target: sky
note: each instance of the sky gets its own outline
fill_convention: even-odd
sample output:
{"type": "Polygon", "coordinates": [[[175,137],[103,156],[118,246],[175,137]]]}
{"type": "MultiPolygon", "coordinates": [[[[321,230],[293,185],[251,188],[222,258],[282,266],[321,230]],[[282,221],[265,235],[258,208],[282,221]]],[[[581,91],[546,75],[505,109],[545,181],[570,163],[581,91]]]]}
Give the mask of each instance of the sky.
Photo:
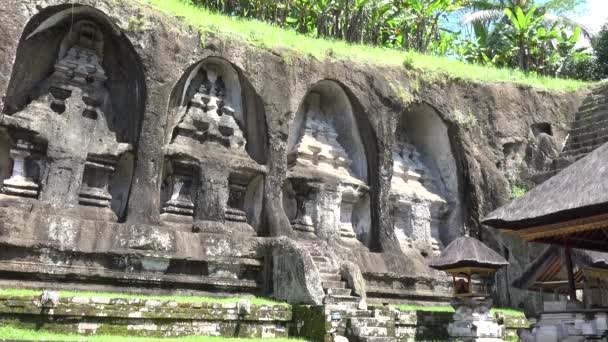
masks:
{"type": "Polygon", "coordinates": [[[573,19],[585,26],[594,33],[598,32],[604,23],[608,22],[608,0],[587,0],[583,8],[578,8],[574,11],[577,13],[573,15],[573,19]]]}

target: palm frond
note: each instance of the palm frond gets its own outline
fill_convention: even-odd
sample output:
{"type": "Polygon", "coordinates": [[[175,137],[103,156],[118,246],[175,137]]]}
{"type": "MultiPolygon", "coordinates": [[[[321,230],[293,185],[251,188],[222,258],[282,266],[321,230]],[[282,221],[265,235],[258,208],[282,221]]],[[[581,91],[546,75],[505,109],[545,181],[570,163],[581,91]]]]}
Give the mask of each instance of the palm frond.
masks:
{"type": "Polygon", "coordinates": [[[461,20],[460,19],[461,24],[468,24],[476,22],[485,22],[495,20],[502,18],[505,14],[504,10],[496,9],[490,9],[486,10],[481,10],[465,14],[461,20]]]}
{"type": "Polygon", "coordinates": [[[580,27],[582,35],[587,39],[590,40],[593,38],[593,34],[588,28],[576,21],[567,17],[550,13],[545,13],[544,18],[545,22],[552,24],[557,23],[571,28],[580,27]]]}

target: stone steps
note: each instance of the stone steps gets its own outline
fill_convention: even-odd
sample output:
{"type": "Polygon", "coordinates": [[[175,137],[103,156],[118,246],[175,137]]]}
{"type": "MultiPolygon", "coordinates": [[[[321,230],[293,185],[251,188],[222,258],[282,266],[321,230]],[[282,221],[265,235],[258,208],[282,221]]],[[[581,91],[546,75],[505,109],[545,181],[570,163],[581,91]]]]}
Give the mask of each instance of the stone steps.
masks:
{"type": "MultiPolygon", "coordinates": [[[[328,263],[329,261],[327,257],[318,255],[313,255],[311,252],[311,255],[316,264],[316,262],[323,262],[328,263]]],[[[320,255],[320,252],[319,253],[320,255]]]]}
{"type": "Polygon", "coordinates": [[[327,254],[326,250],[322,249],[318,243],[313,241],[302,241],[301,244],[305,246],[310,254],[316,267],[319,272],[321,278],[322,286],[326,295],[323,301],[325,304],[332,305],[343,305],[350,310],[356,309],[356,306],[359,304],[360,298],[352,295],[352,289],[348,287],[346,282],[342,281],[340,270],[336,268],[332,260],[331,254],[327,254]]]}
{"type": "Polygon", "coordinates": [[[565,151],[575,150],[579,148],[586,147],[596,147],[603,144],[603,143],[608,142],[608,134],[601,136],[587,139],[576,142],[569,144],[569,148],[565,151]]]}
{"type": "Polygon", "coordinates": [[[359,337],[359,341],[362,342],[392,342],[397,341],[397,338],[395,337],[379,337],[365,336],[361,336],[363,337],[359,337]]]}
{"type": "MultiPolygon", "coordinates": [[[[585,146],[576,149],[572,149],[570,150],[564,151],[564,155],[573,157],[585,155],[590,152],[593,151],[594,147],[595,146],[585,146]]],[[[574,158],[577,159],[579,158],[574,158]]]]}
{"type": "Polygon", "coordinates": [[[585,127],[605,121],[608,117],[608,112],[593,112],[587,115],[587,116],[576,119],[573,126],[574,129],[579,128],[585,127]]]}
{"type": "Polygon", "coordinates": [[[595,108],[597,108],[608,104],[608,96],[604,95],[593,98],[589,98],[584,101],[583,102],[579,108],[579,111],[584,112],[582,111],[592,110],[595,108]]]}
{"type": "Polygon", "coordinates": [[[346,288],[346,282],[342,281],[323,281],[322,284],[323,288],[346,288]]]}
{"type": "Polygon", "coordinates": [[[351,296],[352,290],[353,289],[345,288],[324,288],[325,292],[327,295],[338,296],[351,296]]]}
{"type": "Polygon", "coordinates": [[[589,130],[570,136],[568,144],[578,143],[579,142],[584,140],[598,137],[604,135],[608,135],[608,127],[601,127],[601,128],[594,130],[589,130]]]}
{"type": "Polygon", "coordinates": [[[390,316],[378,316],[374,315],[374,317],[349,317],[348,325],[350,329],[350,333],[352,336],[356,336],[359,341],[381,339],[377,341],[395,341],[396,339],[395,320],[390,316]]]}
{"type": "Polygon", "coordinates": [[[334,273],[325,273],[321,272],[321,274],[320,274],[323,281],[341,281],[341,277],[340,274],[334,273]]]}
{"type": "Polygon", "coordinates": [[[339,295],[327,294],[325,298],[325,303],[342,304],[358,304],[358,303],[360,299],[361,298],[353,296],[349,295],[339,295]]]}

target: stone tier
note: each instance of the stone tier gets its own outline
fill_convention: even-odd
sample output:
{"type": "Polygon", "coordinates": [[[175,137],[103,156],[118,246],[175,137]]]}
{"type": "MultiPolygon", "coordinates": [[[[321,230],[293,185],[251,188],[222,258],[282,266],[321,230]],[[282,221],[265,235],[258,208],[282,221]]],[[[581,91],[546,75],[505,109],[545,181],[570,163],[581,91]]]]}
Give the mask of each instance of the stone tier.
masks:
{"type": "MultiPolygon", "coordinates": [[[[367,310],[359,310],[336,306],[332,307],[324,306],[295,306],[293,310],[294,321],[301,322],[297,335],[312,341],[319,341],[329,342],[334,341],[332,334],[346,336],[350,341],[369,342],[445,341],[450,340],[447,329],[448,324],[453,320],[453,312],[438,312],[415,310],[403,310],[389,306],[377,306],[371,307],[367,310]]],[[[506,337],[510,340],[517,337],[517,329],[529,328],[529,322],[523,317],[502,316],[506,333],[506,337]]]]}
{"type": "Polygon", "coordinates": [[[575,121],[569,133],[569,137],[561,155],[570,157],[573,161],[581,158],[599,146],[608,141],[608,90],[605,86],[596,88],[583,102],[579,108],[579,112],[575,115],[575,121]]]}
{"type": "Polygon", "coordinates": [[[129,287],[148,288],[159,291],[164,288],[194,292],[205,292],[259,294],[262,290],[264,264],[257,254],[258,238],[237,233],[227,234],[198,233],[177,229],[172,225],[166,226],[121,224],[106,221],[84,220],[42,205],[39,201],[0,195],[0,204],[10,207],[0,207],[0,242],[7,260],[0,264],[0,273],[3,279],[27,279],[31,281],[62,282],[67,286],[86,288],[93,286],[102,290],[112,288],[119,290],[129,287]]]}
{"type": "Polygon", "coordinates": [[[287,338],[287,325],[292,319],[291,307],[287,305],[253,305],[245,300],[228,304],[165,301],[141,298],[115,298],[82,296],[59,298],[50,302],[43,302],[42,297],[0,295],[0,324],[7,323],[22,328],[83,335],[106,335],[169,337],[194,335],[201,336],[228,336],[248,338],[287,338]]]}
{"type": "Polygon", "coordinates": [[[145,289],[153,293],[159,293],[168,288],[177,291],[184,291],[206,295],[210,293],[228,294],[230,293],[260,295],[261,291],[261,281],[258,276],[263,266],[259,259],[219,258],[215,260],[183,260],[167,257],[150,257],[116,253],[105,255],[84,253],[39,251],[15,247],[3,246],[6,253],[14,256],[12,260],[0,263],[0,274],[5,281],[27,278],[34,287],[88,290],[92,288],[103,291],[117,291],[145,289]],[[58,265],[44,260],[49,257],[59,258],[67,263],[64,265],[58,265]],[[182,271],[189,268],[201,270],[198,275],[182,271]],[[95,262],[96,266],[89,266],[95,262]]]}

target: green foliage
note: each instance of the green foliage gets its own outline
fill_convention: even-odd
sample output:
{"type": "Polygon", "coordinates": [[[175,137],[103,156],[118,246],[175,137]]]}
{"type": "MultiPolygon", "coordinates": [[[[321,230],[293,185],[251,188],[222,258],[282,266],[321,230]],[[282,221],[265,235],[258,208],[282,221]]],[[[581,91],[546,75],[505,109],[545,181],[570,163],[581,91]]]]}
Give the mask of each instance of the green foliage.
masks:
{"type": "Polygon", "coordinates": [[[305,342],[305,340],[281,338],[232,338],[218,337],[196,336],[179,337],[169,338],[165,337],[161,338],[145,337],[117,336],[108,336],[102,335],[88,336],[84,336],[73,334],[63,334],[47,332],[43,330],[35,330],[21,329],[8,326],[0,326],[0,340],[38,341],[75,341],[98,342],[305,342]]]}
{"type": "Polygon", "coordinates": [[[525,317],[525,313],[521,310],[510,308],[493,308],[489,311],[493,314],[497,313],[501,314],[505,316],[520,317],[525,317]]]}
{"type": "Polygon", "coordinates": [[[411,70],[415,69],[414,62],[415,64],[414,57],[412,54],[406,54],[406,55],[403,61],[403,66],[407,69],[411,70]]]}
{"type": "Polygon", "coordinates": [[[473,127],[478,124],[477,123],[477,118],[474,114],[470,109],[468,109],[464,112],[458,109],[456,109],[455,111],[454,109],[452,116],[455,122],[456,122],[462,127],[466,129],[468,129],[473,127]]]}
{"type": "Polygon", "coordinates": [[[144,30],[145,25],[145,21],[143,17],[141,16],[133,16],[129,18],[128,23],[128,30],[131,32],[143,32],[144,30]]]}
{"type": "MultiPolygon", "coordinates": [[[[253,297],[249,298],[239,297],[215,298],[211,297],[191,296],[187,295],[181,296],[177,295],[167,296],[142,295],[117,293],[91,292],[66,291],[58,291],[61,298],[62,297],[93,297],[110,298],[133,299],[168,301],[174,301],[180,303],[216,303],[221,304],[236,303],[240,300],[245,299],[249,300],[252,304],[259,305],[288,305],[287,303],[274,301],[269,299],[253,297]]],[[[19,297],[28,296],[32,297],[41,295],[42,291],[40,290],[18,289],[0,289],[0,296],[5,297],[19,297]]]]}
{"type": "Polygon", "coordinates": [[[511,186],[511,196],[510,194],[511,199],[516,199],[521,197],[525,195],[529,190],[527,186],[525,185],[519,185],[515,184],[511,186]]]}
{"type": "Polygon", "coordinates": [[[460,41],[459,54],[466,61],[503,67],[518,68],[527,73],[535,73],[540,75],[569,77],[579,79],[591,79],[590,75],[582,73],[586,70],[581,67],[573,67],[582,63],[585,59],[583,55],[588,54],[574,47],[583,35],[590,34],[568,18],[551,13],[580,0],[556,0],[545,2],[543,6],[536,6],[534,0],[514,0],[497,2],[493,0],[478,0],[474,2],[481,10],[466,15],[464,21],[472,25],[475,39],[460,41]]]}
{"type": "Polygon", "coordinates": [[[605,23],[600,31],[595,37],[592,42],[593,47],[595,52],[594,75],[593,79],[601,79],[608,78],[608,23],[605,23]]]}
{"type": "Polygon", "coordinates": [[[263,0],[188,0],[189,4],[229,16],[254,19],[266,22],[279,27],[292,29],[300,33],[315,37],[322,37],[344,40],[351,43],[362,43],[374,45],[399,47],[425,52],[437,41],[442,41],[439,22],[449,14],[468,2],[468,0],[402,0],[398,1],[386,0],[281,0],[277,1],[263,0]]]}
{"type": "MultiPolygon", "coordinates": [[[[447,312],[452,313],[456,311],[450,306],[425,306],[409,305],[403,304],[405,305],[394,305],[401,311],[412,311],[435,312],[447,312]]],[[[501,314],[505,316],[520,317],[526,317],[523,311],[511,308],[493,308],[489,311],[493,314],[497,313],[501,314]]]]}
{"type": "Polygon", "coordinates": [[[455,312],[453,308],[450,306],[425,306],[407,305],[403,304],[405,305],[396,305],[395,307],[399,309],[401,311],[414,311],[435,312],[447,312],[451,313],[455,312]]]}
{"type": "Polygon", "coordinates": [[[331,49],[335,58],[364,63],[371,63],[379,65],[402,65],[405,59],[413,59],[413,64],[416,68],[426,71],[425,76],[441,79],[454,78],[486,82],[509,82],[522,84],[545,89],[566,90],[576,90],[590,85],[585,82],[570,80],[564,80],[551,77],[540,77],[533,74],[529,75],[513,69],[488,67],[476,65],[441,57],[418,53],[413,51],[407,52],[395,49],[358,44],[350,44],[343,41],[317,38],[300,34],[295,30],[287,30],[255,20],[242,19],[215,14],[203,8],[187,4],[179,0],[133,0],[149,4],[155,8],[174,16],[183,17],[188,24],[199,27],[201,31],[211,34],[229,36],[240,39],[247,40],[254,45],[270,48],[286,48],[297,52],[301,55],[309,55],[322,60],[331,57],[325,52],[331,49]],[[256,41],[251,41],[250,36],[251,31],[257,32],[256,41]]]}

